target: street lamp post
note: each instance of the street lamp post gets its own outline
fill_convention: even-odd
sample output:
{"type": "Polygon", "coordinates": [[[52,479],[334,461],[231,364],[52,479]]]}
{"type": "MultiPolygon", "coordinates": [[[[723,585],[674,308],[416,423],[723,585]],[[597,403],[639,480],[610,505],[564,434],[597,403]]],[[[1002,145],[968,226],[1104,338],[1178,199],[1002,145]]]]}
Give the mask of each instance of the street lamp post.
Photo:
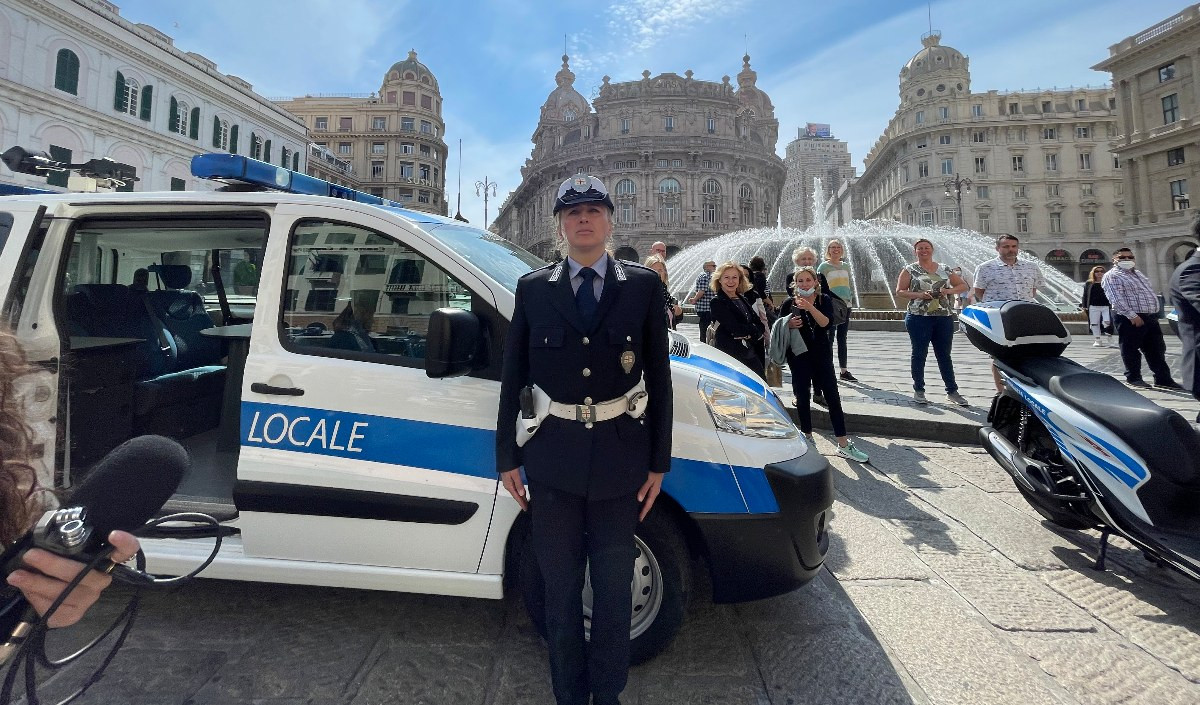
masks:
{"type": "Polygon", "coordinates": [[[497,196],[497,183],[489,180],[486,175],[483,181],[476,181],[476,190],[477,196],[482,195],[484,199],[484,217],[483,226],[486,230],[488,223],[488,219],[487,214],[488,208],[489,190],[491,196],[497,196]]]}
{"type": "Polygon", "coordinates": [[[969,178],[962,178],[956,173],[953,178],[949,178],[944,181],[945,196],[955,198],[957,209],[958,227],[963,228],[962,210],[961,201],[963,192],[970,193],[973,181],[969,178]]]}

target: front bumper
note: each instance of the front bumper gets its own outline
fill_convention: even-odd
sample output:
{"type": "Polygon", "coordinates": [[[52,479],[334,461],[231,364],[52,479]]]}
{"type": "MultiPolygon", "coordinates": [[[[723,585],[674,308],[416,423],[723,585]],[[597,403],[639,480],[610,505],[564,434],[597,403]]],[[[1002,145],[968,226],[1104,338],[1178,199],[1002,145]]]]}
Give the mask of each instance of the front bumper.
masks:
{"type": "Polygon", "coordinates": [[[828,527],[833,499],[832,471],[822,455],[811,449],[800,458],[766,465],[764,471],[779,508],[777,512],[765,514],[692,514],[707,547],[714,602],[738,602],[766,598],[794,590],[811,580],[821,568],[829,545],[828,527]]]}

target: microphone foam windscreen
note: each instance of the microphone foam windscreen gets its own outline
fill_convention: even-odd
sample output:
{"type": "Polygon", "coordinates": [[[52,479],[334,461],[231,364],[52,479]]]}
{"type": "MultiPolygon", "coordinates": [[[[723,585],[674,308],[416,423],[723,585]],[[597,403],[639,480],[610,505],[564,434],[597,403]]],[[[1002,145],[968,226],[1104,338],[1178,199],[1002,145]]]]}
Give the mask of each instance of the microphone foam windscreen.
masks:
{"type": "Polygon", "coordinates": [[[117,447],[94,466],[64,506],[78,506],[87,509],[87,523],[93,527],[95,534],[103,539],[114,529],[134,531],[151,519],[173,495],[190,463],[187,451],[175,441],[161,436],[148,435],[134,438],[117,447]]]}

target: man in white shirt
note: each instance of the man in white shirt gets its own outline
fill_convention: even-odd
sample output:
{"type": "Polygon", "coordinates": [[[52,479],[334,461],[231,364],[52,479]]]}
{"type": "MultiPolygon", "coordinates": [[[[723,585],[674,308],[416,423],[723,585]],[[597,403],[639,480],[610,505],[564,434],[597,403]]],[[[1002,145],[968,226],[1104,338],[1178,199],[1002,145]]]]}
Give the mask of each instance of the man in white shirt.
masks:
{"type": "MultiPolygon", "coordinates": [[[[975,271],[973,292],[976,301],[1025,301],[1034,302],[1038,287],[1045,286],[1045,281],[1040,268],[1035,262],[1028,260],[1019,260],[1019,238],[1009,234],[1005,234],[998,237],[996,241],[997,258],[981,263],[975,271]]],[[[993,363],[992,369],[995,385],[998,392],[1003,392],[1003,385],[998,371],[993,363]]]]}

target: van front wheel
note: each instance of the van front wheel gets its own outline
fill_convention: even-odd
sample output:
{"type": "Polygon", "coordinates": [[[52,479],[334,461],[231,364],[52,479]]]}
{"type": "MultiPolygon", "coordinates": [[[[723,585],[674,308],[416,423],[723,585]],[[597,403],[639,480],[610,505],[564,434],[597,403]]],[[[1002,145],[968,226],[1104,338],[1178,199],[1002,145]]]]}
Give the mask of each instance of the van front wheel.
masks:
{"type": "MultiPolygon", "coordinates": [[[[631,659],[634,664],[645,662],[661,652],[673,639],[682,624],[690,590],[690,570],[688,554],[683,538],[668,513],[655,510],[638,526],[635,536],[637,551],[632,577],[633,611],[631,621],[631,659]]],[[[520,555],[520,582],[524,602],[531,621],[542,636],[546,637],[544,583],[533,548],[527,541],[520,555]]],[[[589,575],[582,593],[585,635],[590,636],[590,621],[592,596],[589,575]]]]}

